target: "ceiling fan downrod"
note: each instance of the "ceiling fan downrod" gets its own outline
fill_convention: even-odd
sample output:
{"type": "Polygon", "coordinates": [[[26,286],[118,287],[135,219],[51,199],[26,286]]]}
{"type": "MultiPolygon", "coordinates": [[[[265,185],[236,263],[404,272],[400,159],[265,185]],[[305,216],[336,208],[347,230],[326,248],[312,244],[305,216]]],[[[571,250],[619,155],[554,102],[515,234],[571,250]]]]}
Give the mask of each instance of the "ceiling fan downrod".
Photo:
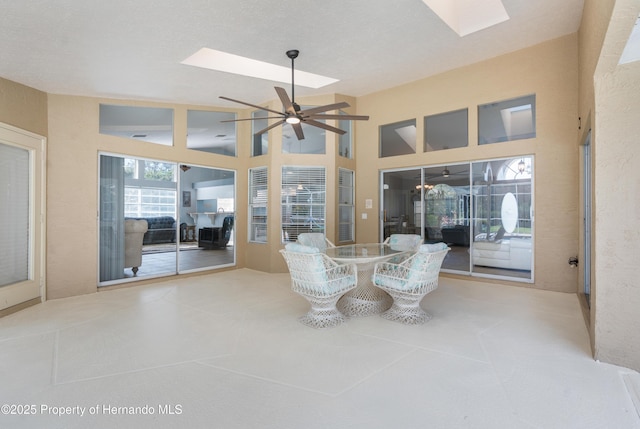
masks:
{"type": "Polygon", "coordinates": [[[291,59],[291,102],[296,112],[300,110],[299,106],[295,103],[294,76],[294,62],[295,58],[297,58],[299,54],[299,50],[290,50],[286,52],[287,57],[291,59]]]}

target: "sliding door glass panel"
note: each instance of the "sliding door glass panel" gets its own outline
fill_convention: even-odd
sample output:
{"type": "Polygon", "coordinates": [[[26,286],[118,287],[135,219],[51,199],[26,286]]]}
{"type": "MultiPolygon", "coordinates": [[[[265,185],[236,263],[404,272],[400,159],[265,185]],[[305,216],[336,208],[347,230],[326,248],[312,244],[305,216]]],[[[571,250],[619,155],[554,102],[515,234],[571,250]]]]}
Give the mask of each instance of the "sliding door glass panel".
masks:
{"type": "Polygon", "coordinates": [[[182,164],[180,168],[180,192],[181,198],[179,212],[179,272],[197,271],[222,266],[235,265],[235,171],[195,166],[182,164]]]}
{"type": "Polygon", "coordinates": [[[472,163],[473,183],[473,239],[471,255],[473,273],[532,280],[533,264],[533,171],[532,164],[534,159],[530,156],[486,161],[472,163]]]}
{"type": "Polygon", "coordinates": [[[424,134],[424,151],[427,152],[450,149],[468,146],[468,109],[454,111],[428,116],[424,118],[424,125],[425,129],[424,134]]]}
{"type": "Polygon", "coordinates": [[[381,242],[391,235],[400,233],[421,234],[421,200],[422,196],[421,187],[421,169],[409,169],[383,172],[381,177],[382,185],[381,205],[382,209],[381,218],[381,242]]]}
{"type": "Polygon", "coordinates": [[[423,201],[424,215],[422,221],[425,243],[445,242],[451,249],[443,262],[442,268],[448,270],[469,272],[470,220],[470,208],[469,163],[423,168],[423,201]]]}
{"type": "Polygon", "coordinates": [[[535,95],[530,95],[522,97],[486,104],[478,106],[478,143],[481,145],[523,139],[534,138],[536,135],[536,99],[535,95]]]}
{"type": "Polygon", "coordinates": [[[139,278],[171,274],[176,273],[176,202],[177,198],[176,179],[176,165],[168,162],[133,158],[111,155],[100,155],[99,203],[99,280],[101,286],[124,279],[139,278]]]}
{"type": "Polygon", "coordinates": [[[188,129],[187,140],[187,148],[211,153],[229,156],[236,156],[236,122],[222,122],[225,121],[234,121],[236,118],[236,114],[231,112],[223,112],[192,110],[187,111],[187,125],[188,129]]]}
{"type": "Polygon", "coordinates": [[[99,133],[104,134],[169,146],[173,146],[173,110],[168,108],[160,108],[133,106],[125,106],[101,104],[99,115],[99,133]]]}
{"type": "Polygon", "coordinates": [[[386,125],[380,126],[380,134],[379,157],[386,157],[410,154],[416,154],[416,120],[413,119],[386,125]]]}
{"type": "Polygon", "coordinates": [[[269,126],[267,117],[269,113],[261,110],[252,112],[252,150],[251,156],[255,156],[266,155],[268,152],[268,132],[264,132],[257,134],[269,126]]]}

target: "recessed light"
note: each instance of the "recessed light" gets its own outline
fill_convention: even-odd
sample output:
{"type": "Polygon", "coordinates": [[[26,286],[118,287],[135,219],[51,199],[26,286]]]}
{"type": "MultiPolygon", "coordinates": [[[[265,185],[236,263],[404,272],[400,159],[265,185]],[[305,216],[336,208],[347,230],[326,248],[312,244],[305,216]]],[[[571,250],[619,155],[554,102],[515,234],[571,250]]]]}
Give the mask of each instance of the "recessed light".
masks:
{"type": "MultiPolygon", "coordinates": [[[[291,68],[276,65],[208,48],[203,48],[180,63],[188,65],[219,71],[285,83],[291,83],[291,68]]],[[[307,72],[295,70],[295,84],[311,88],[319,88],[339,81],[337,79],[331,78],[307,72]]]]}

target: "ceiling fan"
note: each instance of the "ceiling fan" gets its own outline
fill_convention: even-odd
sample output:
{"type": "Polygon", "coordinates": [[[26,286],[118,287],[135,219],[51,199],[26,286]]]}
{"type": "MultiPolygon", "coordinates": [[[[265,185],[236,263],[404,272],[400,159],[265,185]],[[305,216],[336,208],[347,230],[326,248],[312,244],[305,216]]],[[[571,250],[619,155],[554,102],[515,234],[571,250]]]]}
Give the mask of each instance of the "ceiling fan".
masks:
{"type": "Polygon", "coordinates": [[[262,110],[278,115],[274,116],[244,119],[238,119],[223,121],[221,122],[231,122],[262,119],[278,119],[280,120],[255,133],[257,135],[262,134],[282,124],[287,123],[291,125],[299,141],[305,138],[302,128],[303,123],[343,135],[347,132],[337,127],[331,126],[319,121],[328,119],[341,120],[368,120],[370,116],[354,115],[328,114],[324,112],[350,107],[348,103],[342,102],[301,110],[301,107],[295,102],[294,93],[294,60],[299,55],[299,50],[290,50],[286,52],[287,57],[291,59],[291,100],[283,87],[275,87],[276,92],[284,108],[284,112],[274,110],[249,103],[221,96],[219,98],[253,107],[262,110]]]}

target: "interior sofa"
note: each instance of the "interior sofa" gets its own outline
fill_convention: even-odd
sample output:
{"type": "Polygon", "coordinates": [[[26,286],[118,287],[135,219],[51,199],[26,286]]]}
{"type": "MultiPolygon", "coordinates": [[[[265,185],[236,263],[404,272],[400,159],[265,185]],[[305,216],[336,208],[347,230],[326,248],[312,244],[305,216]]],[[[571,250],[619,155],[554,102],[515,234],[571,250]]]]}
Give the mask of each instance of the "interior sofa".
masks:
{"type": "Polygon", "coordinates": [[[473,261],[474,265],[519,270],[531,270],[531,260],[532,244],[531,237],[521,236],[505,236],[504,238],[492,241],[476,237],[473,244],[473,261]]]}
{"type": "Polygon", "coordinates": [[[443,227],[441,230],[442,237],[442,241],[450,245],[464,246],[468,247],[470,239],[470,229],[468,225],[455,225],[450,227],[443,227]]]}
{"type": "Polygon", "coordinates": [[[163,243],[174,243],[176,240],[176,222],[174,218],[170,216],[157,216],[159,217],[137,218],[128,218],[124,219],[146,220],[148,227],[147,231],[144,235],[143,241],[143,245],[163,243]]]}

